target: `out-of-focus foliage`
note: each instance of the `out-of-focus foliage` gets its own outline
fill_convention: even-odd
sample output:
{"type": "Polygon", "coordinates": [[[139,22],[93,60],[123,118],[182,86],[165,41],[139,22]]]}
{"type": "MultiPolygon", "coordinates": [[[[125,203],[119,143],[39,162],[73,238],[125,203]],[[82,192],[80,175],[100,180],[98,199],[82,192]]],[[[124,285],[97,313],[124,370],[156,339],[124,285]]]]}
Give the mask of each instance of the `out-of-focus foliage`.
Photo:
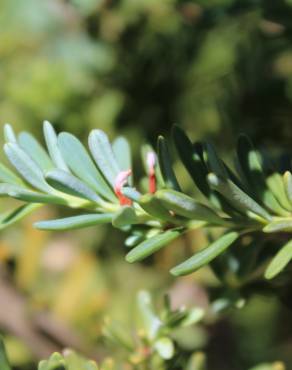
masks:
{"type": "MultiPolygon", "coordinates": [[[[211,136],[228,155],[237,132],[247,132],[258,147],[263,143],[275,151],[291,147],[291,99],[292,64],[291,51],[292,31],[291,26],[292,0],[157,0],[0,0],[1,31],[0,36],[0,115],[2,122],[12,122],[18,129],[33,130],[39,135],[41,122],[45,118],[56,124],[58,131],[65,129],[83,138],[91,128],[102,128],[112,136],[118,131],[130,139],[136,161],[139,143],[143,140],[156,138],[158,133],[168,133],[172,123],[181,124],[194,140],[211,136]]],[[[56,218],[61,215],[53,209],[43,210],[18,227],[1,232],[0,255],[1,287],[0,326],[6,337],[10,356],[15,369],[31,370],[37,358],[49,357],[37,344],[49,336],[58,348],[53,348],[46,342],[45,349],[59,350],[69,345],[84,353],[81,343],[89,350],[99,348],[103,316],[112,316],[131,323],[135,292],[142,287],[160,293],[170,289],[180,303],[206,301],[206,287],[211,297],[220,289],[218,282],[208,269],[203,269],[194,277],[185,277],[175,284],[166,272],[181,258],[181,242],[175,241],[170,249],[162,252],[143,265],[130,266],[123,261],[124,252],[121,234],[105,227],[72,233],[64,232],[49,235],[33,230],[30,225],[39,218],[56,218]],[[8,314],[20,306],[25,314],[21,326],[27,330],[15,331],[15,318],[8,314]],[[29,340],[23,333],[33,333],[29,340]],[[34,337],[36,331],[46,335],[34,337]]],[[[209,344],[206,349],[210,370],[245,370],[259,363],[283,359],[289,366],[291,362],[291,314],[279,303],[260,297],[238,312],[230,311],[228,318],[208,321],[209,344]]],[[[204,233],[196,230],[183,237],[186,253],[194,252],[208,242],[204,233]]],[[[181,170],[176,168],[184,186],[192,192],[194,187],[181,170]]],[[[216,306],[223,308],[227,300],[223,296],[216,306]]],[[[15,207],[15,203],[10,201],[5,208],[15,207]]],[[[229,265],[237,268],[232,257],[229,265]]],[[[66,210],[61,210],[62,216],[68,216],[66,210]]]]}
{"type": "Polygon", "coordinates": [[[151,1],[59,0],[31,0],[21,3],[17,0],[1,0],[1,21],[2,29],[0,41],[1,72],[1,93],[0,114],[3,119],[22,125],[34,127],[45,117],[55,123],[79,134],[87,127],[114,128],[132,128],[132,135],[139,134],[139,128],[152,137],[177,122],[199,135],[218,132],[219,128],[227,129],[226,141],[233,127],[236,132],[243,129],[258,140],[273,141],[280,139],[284,145],[291,139],[290,121],[291,105],[291,51],[289,46],[292,37],[290,23],[292,8],[290,1],[257,0],[187,1],[175,0],[151,1]]]}
{"type": "MultiPolygon", "coordinates": [[[[165,296],[164,304],[160,311],[155,310],[151,295],[146,291],[140,291],[137,296],[137,319],[138,323],[132,328],[133,334],[127,326],[123,325],[119,322],[110,318],[106,320],[103,332],[107,340],[115,349],[116,356],[119,357],[124,364],[139,369],[159,369],[163,370],[187,366],[191,362],[191,351],[198,351],[205,343],[206,339],[206,335],[203,330],[197,329],[194,325],[201,321],[205,313],[203,309],[198,307],[194,307],[190,309],[182,306],[174,310],[171,306],[171,302],[168,296],[165,296]],[[190,354],[183,356],[182,351],[189,350],[190,354]]],[[[192,356],[195,357],[205,357],[199,352],[195,352],[192,356]]],[[[202,368],[205,361],[201,360],[202,368]]]]}
{"type": "MultiPolygon", "coordinates": [[[[175,310],[171,308],[171,302],[166,295],[164,304],[159,313],[155,310],[150,293],[146,291],[140,291],[137,295],[137,316],[140,322],[132,334],[127,327],[116,321],[107,319],[103,331],[106,340],[110,349],[114,350],[113,354],[97,362],[87,359],[71,350],[64,350],[62,355],[56,352],[51,355],[48,359],[40,361],[37,369],[42,370],[114,370],[123,369],[136,370],[207,370],[207,362],[205,354],[196,349],[204,344],[205,333],[195,329],[194,325],[201,321],[205,313],[203,309],[197,307],[189,309],[181,307],[175,310]],[[190,352],[182,354],[187,347],[190,352]]],[[[11,370],[8,358],[2,338],[0,336],[0,362],[1,370],[11,370]]],[[[265,363],[250,370],[285,370],[284,363],[276,362],[272,364],[265,363]]]]}
{"type": "MultiPolygon", "coordinates": [[[[207,370],[206,359],[203,353],[197,352],[190,356],[185,366],[170,363],[165,360],[159,364],[154,362],[155,363],[149,361],[153,355],[151,352],[143,355],[147,358],[142,363],[124,364],[110,357],[105,359],[97,364],[95,361],[86,358],[71,350],[64,350],[62,354],[55,352],[47,359],[39,361],[38,370],[117,370],[121,369],[140,370],[178,369],[178,365],[180,370],[207,370]]],[[[284,364],[280,362],[275,362],[273,363],[264,363],[249,370],[285,370],[284,364]]],[[[0,364],[2,370],[11,370],[11,369],[3,343],[1,343],[0,354],[0,364]]]]}

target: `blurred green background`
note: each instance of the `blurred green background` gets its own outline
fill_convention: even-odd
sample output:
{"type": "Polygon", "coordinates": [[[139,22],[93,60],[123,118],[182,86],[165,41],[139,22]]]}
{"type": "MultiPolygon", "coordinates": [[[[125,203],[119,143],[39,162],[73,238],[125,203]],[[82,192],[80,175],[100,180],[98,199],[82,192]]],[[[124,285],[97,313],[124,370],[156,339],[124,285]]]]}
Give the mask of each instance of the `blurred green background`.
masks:
{"type": "MultiPolygon", "coordinates": [[[[18,130],[30,130],[41,139],[41,122],[46,119],[53,123],[58,131],[67,130],[77,135],[85,141],[90,129],[101,128],[112,138],[119,134],[127,136],[132,144],[138,174],[141,163],[138,158],[140,147],[146,140],[153,144],[158,134],[170,135],[170,128],[175,122],[188,131],[192,139],[211,138],[226,156],[230,153],[238,133],[244,132],[250,135],[258,147],[264,146],[273,152],[290,150],[292,135],[292,0],[286,0],[60,0],[0,0],[0,115],[2,124],[9,122],[18,130]]],[[[48,217],[63,211],[48,208],[2,233],[0,245],[0,329],[6,336],[10,358],[16,369],[27,370],[31,363],[51,350],[48,340],[56,347],[72,346],[88,354],[106,352],[101,335],[103,318],[110,315],[130,325],[135,293],[138,289],[148,288],[161,298],[161,292],[171,291],[176,303],[189,303],[208,307],[208,289],[219,285],[208,268],[187,278],[174,281],[167,272],[188,249],[196,249],[206,241],[200,232],[189,235],[144,264],[131,266],[124,261],[123,235],[105,226],[76,232],[48,234],[32,230],[32,220],[48,217]],[[40,333],[45,334],[44,342],[40,342],[40,333]]],[[[205,324],[209,339],[198,347],[207,351],[211,370],[242,370],[259,362],[282,359],[292,367],[291,332],[292,323],[290,312],[271,297],[255,297],[240,311],[233,310],[220,321],[210,317],[205,324]]],[[[189,334],[186,348],[196,349],[198,344],[197,338],[189,334]]],[[[189,179],[185,176],[184,187],[193,192],[189,179]]]]}

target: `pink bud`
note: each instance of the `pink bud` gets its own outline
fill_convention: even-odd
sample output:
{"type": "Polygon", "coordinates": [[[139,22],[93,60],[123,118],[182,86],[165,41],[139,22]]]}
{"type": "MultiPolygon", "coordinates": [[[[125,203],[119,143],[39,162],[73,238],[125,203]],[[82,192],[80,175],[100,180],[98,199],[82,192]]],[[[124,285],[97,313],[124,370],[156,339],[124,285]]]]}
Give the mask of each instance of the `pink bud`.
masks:
{"type": "Polygon", "coordinates": [[[121,189],[122,191],[123,186],[124,186],[127,184],[128,178],[132,174],[132,170],[130,168],[129,170],[123,171],[120,172],[117,176],[115,180],[114,189],[115,193],[117,196],[120,202],[120,205],[132,205],[132,201],[123,195],[121,189]]]}
{"type": "Polygon", "coordinates": [[[156,160],[156,156],[154,152],[149,152],[148,151],[146,160],[149,173],[148,177],[149,181],[149,192],[151,193],[155,193],[156,191],[156,179],[155,170],[156,160]]]}
{"type": "Polygon", "coordinates": [[[156,156],[154,152],[149,152],[148,151],[146,160],[148,169],[150,174],[153,174],[155,171],[156,160],[156,156]]]}

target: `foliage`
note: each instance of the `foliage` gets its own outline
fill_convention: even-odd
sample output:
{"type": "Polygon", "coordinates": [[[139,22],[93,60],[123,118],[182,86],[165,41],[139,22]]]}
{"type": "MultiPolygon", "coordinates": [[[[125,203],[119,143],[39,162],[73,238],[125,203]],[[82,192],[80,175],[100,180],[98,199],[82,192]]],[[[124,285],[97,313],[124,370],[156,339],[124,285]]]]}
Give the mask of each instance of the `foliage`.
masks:
{"type": "MultiPolygon", "coordinates": [[[[181,355],[183,348],[180,343],[179,331],[185,335],[189,332],[184,329],[192,326],[202,320],[205,311],[199,307],[188,309],[181,307],[175,310],[171,308],[171,303],[169,297],[165,296],[164,305],[158,314],[154,309],[151,295],[146,291],[140,291],[137,296],[138,316],[139,320],[136,329],[131,336],[128,329],[115,320],[107,319],[104,328],[104,334],[109,342],[118,348],[123,349],[124,355],[126,362],[134,368],[144,369],[145,368],[162,369],[174,368],[178,366],[183,366],[186,361],[181,355]]],[[[203,356],[198,352],[192,356],[201,357],[203,356]]]]}
{"type": "MultiPolygon", "coordinates": [[[[50,359],[40,361],[38,366],[38,370],[110,370],[117,370],[121,368],[111,359],[106,359],[99,365],[96,364],[96,362],[87,359],[71,350],[65,350],[63,354],[58,353],[54,353],[48,358],[50,359]]],[[[206,370],[204,357],[201,353],[197,353],[191,357],[184,370],[206,370]]],[[[252,368],[251,370],[286,370],[283,364],[279,362],[271,364],[265,363],[252,368]]],[[[5,357],[0,359],[0,364],[3,370],[11,370],[2,346],[1,351],[1,356],[5,357]]],[[[130,368],[134,369],[139,369],[141,368],[136,366],[130,368]]],[[[156,366],[155,369],[159,369],[156,366]]]]}
{"type": "MultiPolygon", "coordinates": [[[[63,355],[54,352],[49,359],[39,362],[38,370],[94,370],[127,369],[159,369],[164,370],[177,368],[181,366],[191,370],[195,369],[200,370],[205,369],[205,357],[200,351],[187,356],[187,360],[181,356],[181,349],[179,345],[179,338],[176,334],[177,331],[182,330],[200,322],[204,315],[204,310],[200,307],[188,309],[181,307],[178,309],[172,309],[169,297],[165,296],[164,304],[159,313],[154,309],[151,294],[147,291],[140,291],[137,295],[137,301],[138,321],[136,331],[131,335],[129,329],[118,322],[107,318],[103,328],[104,336],[110,349],[115,347],[115,354],[122,351],[122,355],[114,357],[108,357],[96,364],[95,362],[78,355],[71,350],[65,350],[63,355]]],[[[0,360],[1,369],[10,370],[10,368],[4,346],[3,341],[1,341],[0,360]]]]}
{"type": "Polygon", "coordinates": [[[225,141],[229,143],[234,134],[244,130],[261,143],[279,141],[286,146],[290,144],[291,60],[291,0],[244,1],[240,0],[192,1],[183,0],[143,1],[137,2],[129,0],[114,1],[74,0],[64,2],[59,0],[29,0],[22,7],[17,0],[1,0],[3,32],[1,36],[2,88],[0,114],[3,119],[13,122],[19,127],[24,124],[32,130],[38,127],[40,121],[45,117],[57,124],[58,128],[67,129],[79,135],[97,126],[110,132],[122,128],[130,132],[132,139],[139,136],[139,127],[143,127],[147,137],[154,138],[158,132],[167,132],[171,123],[178,122],[200,138],[207,134],[213,135],[224,129],[225,141]]]}
{"type": "MultiPolygon", "coordinates": [[[[286,215],[285,198],[279,198],[284,170],[291,170],[291,40],[292,0],[211,0],[207,1],[167,0],[156,1],[110,0],[26,0],[0,0],[2,31],[0,37],[1,75],[0,115],[3,122],[12,122],[17,131],[28,130],[40,138],[40,121],[46,116],[58,131],[69,130],[83,142],[89,130],[99,127],[112,137],[123,133],[131,144],[132,163],[124,166],[136,168],[127,185],[139,189],[140,194],[131,192],[132,196],[143,194],[143,210],[135,199],[132,207],[148,217],[140,224],[127,225],[134,220],[133,213],[128,210],[116,219],[112,228],[113,212],[116,216],[121,208],[113,190],[111,194],[115,208],[104,225],[71,232],[65,229],[81,222],[88,225],[107,220],[97,213],[94,202],[58,191],[57,198],[37,189],[25,181],[25,202],[10,197],[1,199],[2,216],[0,220],[5,227],[26,216],[19,226],[1,230],[0,253],[0,288],[8,282],[13,291],[22,296],[25,323],[58,343],[56,351],[72,346],[34,322],[39,314],[47,313],[79,335],[85,347],[100,349],[101,318],[107,315],[126,320],[131,314],[133,296],[139,287],[165,292],[179,284],[176,297],[184,293],[183,302],[198,296],[197,288],[210,299],[210,310],[221,311],[231,306],[242,307],[248,297],[253,296],[242,310],[229,310],[207,324],[209,342],[206,354],[212,370],[224,368],[245,370],[254,364],[283,358],[289,367],[292,360],[289,348],[291,316],[287,309],[291,304],[291,255],[289,209],[286,215]],[[220,155],[240,180],[244,192],[272,216],[274,222],[256,221],[244,212],[229,215],[218,208],[215,184],[202,182],[206,175],[193,178],[200,189],[213,188],[204,196],[193,186],[192,177],[203,168],[198,163],[195,172],[190,166],[187,177],[182,161],[187,168],[190,155],[181,151],[171,161],[177,180],[171,174],[168,161],[163,161],[159,152],[172,157],[172,142],[166,149],[165,140],[159,139],[158,151],[145,147],[144,153],[157,152],[154,177],[146,163],[146,177],[142,175],[139,151],[144,140],[153,143],[159,133],[168,134],[172,123],[180,124],[195,141],[212,139],[220,155]],[[220,216],[220,222],[232,218],[237,224],[217,226],[190,221],[182,225],[185,215],[178,217],[180,224],[172,225],[174,217],[153,206],[161,191],[173,189],[180,195],[188,196],[188,202],[201,203],[220,216]],[[180,237],[172,241],[141,263],[125,264],[122,259],[128,247],[122,246],[120,229],[127,235],[126,244],[132,247],[161,232],[156,246],[148,243],[142,248],[160,248],[164,236],[170,240],[179,233],[180,237]],[[259,149],[249,156],[249,165],[231,163],[230,153],[235,137],[242,132],[247,132],[259,149]],[[199,267],[203,259],[210,266],[178,280],[165,272],[194,254],[199,267]],[[58,223],[61,232],[42,233],[29,227],[37,220],[65,218],[66,224],[58,223]],[[240,232],[240,236],[229,246],[216,241],[227,233],[240,232]],[[57,206],[43,207],[31,197],[42,194],[42,202],[61,202],[57,206]],[[248,176],[241,174],[240,166],[251,170],[248,176]],[[155,184],[159,192],[148,194],[155,184]],[[257,228],[246,230],[247,223],[257,228]],[[203,252],[201,248],[208,245],[212,247],[203,252]],[[238,228],[239,217],[243,226],[238,228]],[[216,259],[209,259],[218,252],[216,259]]],[[[9,348],[22,341],[28,343],[25,351],[12,350],[11,361],[16,370],[26,370],[33,367],[32,361],[45,356],[35,351],[36,346],[14,331],[17,316],[6,319],[19,305],[11,303],[1,291],[0,326],[9,348]]],[[[78,168],[70,168],[70,172],[90,187],[96,183],[96,165],[87,167],[82,156],[78,168]]],[[[65,164],[57,155],[54,159],[64,171],[71,157],[78,161],[74,151],[69,149],[65,164]]],[[[201,153],[200,146],[207,147],[202,163],[210,169],[206,155],[211,145],[203,143],[195,146],[201,153]]],[[[115,143],[123,153],[128,149],[123,138],[115,143]]],[[[9,171],[5,181],[14,184],[15,179],[9,171]]],[[[25,134],[21,144],[28,150],[32,143],[24,144],[25,134]]],[[[284,176],[285,186],[289,183],[289,174],[284,176]]],[[[48,226],[47,221],[41,221],[40,226],[48,226]]],[[[229,206],[227,191],[223,195],[229,206]]],[[[182,267],[192,269],[193,265],[187,264],[182,267]]]]}
{"type": "MultiPolygon", "coordinates": [[[[104,328],[104,335],[108,342],[109,349],[116,347],[114,353],[116,354],[122,351],[123,356],[108,357],[97,363],[84,357],[69,349],[64,350],[62,354],[55,352],[46,360],[39,361],[38,370],[116,370],[120,369],[151,370],[170,370],[174,369],[195,370],[207,370],[207,364],[206,357],[203,352],[199,351],[182,356],[182,349],[179,342],[180,337],[176,335],[176,332],[200,322],[205,314],[203,309],[199,308],[186,309],[185,307],[181,307],[177,310],[173,310],[168,296],[165,297],[164,305],[158,314],[153,306],[151,295],[146,291],[140,291],[137,296],[137,306],[140,320],[140,324],[138,324],[137,331],[130,335],[129,330],[118,322],[111,320],[106,320],[104,328]]],[[[3,339],[0,338],[0,362],[1,370],[11,370],[4,346],[3,339]]],[[[285,370],[284,364],[278,362],[271,364],[263,364],[249,370],[285,370]]]]}
{"type": "MultiPolygon", "coordinates": [[[[158,251],[189,230],[200,228],[210,229],[218,228],[223,230],[223,235],[204,249],[172,269],[172,273],[177,276],[188,274],[211,262],[238,241],[244,243],[247,234],[251,239],[248,245],[231,249],[234,258],[238,260],[239,271],[232,271],[239,286],[251,277],[261,279],[261,271],[266,265],[270,257],[274,257],[266,269],[265,277],[269,279],[273,278],[286,268],[292,256],[289,239],[285,240],[291,230],[292,190],[292,176],[288,169],[283,176],[274,168],[264,168],[265,159],[252,145],[247,137],[243,136],[238,139],[236,162],[237,174],[219,157],[211,144],[203,142],[192,143],[182,130],[177,127],[172,131],[179,157],[200,191],[208,201],[207,205],[183,193],[171,165],[171,160],[165,139],[161,136],[158,141],[158,155],[151,148],[144,148],[144,160],[149,183],[147,193],[142,195],[133,185],[130,148],[126,138],[119,138],[111,145],[106,134],[100,130],[93,130],[89,136],[89,147],[92,158],[78,139],[71,134],[62,133],[57,136],[51,124],[45,122],[43,129],[49,155],[29,133],[23,132],[16,136],[9,124],[4,127],[6,142],[4,149],[7,158],[20,175],[21,179],[2,164],[1,167],[1,196],[8,196],[28,203],[7,215],[3,216],[1,225],[2,229],[42,204],[57,204],[86,210],[80,215],[61,219],[36,222],[35,227],[44,230],[68,230],[112,222],[113,226],[125,231],[130,234],[126,241],[126,245],[134,248],[128,253],[126,258],[129,263],[139,261],[158,251]],[[264,245],[265,235],[278,238],[279,233],[283,235],[283,244],[279,251],[254,246],[254,241],[260,237],[264,245]]],[[[214,263],[213,269],[222,281],[229,272],[228,265],[220,268],[220,263],[228,263],[228,253],[226,258],[214,263]]]]}

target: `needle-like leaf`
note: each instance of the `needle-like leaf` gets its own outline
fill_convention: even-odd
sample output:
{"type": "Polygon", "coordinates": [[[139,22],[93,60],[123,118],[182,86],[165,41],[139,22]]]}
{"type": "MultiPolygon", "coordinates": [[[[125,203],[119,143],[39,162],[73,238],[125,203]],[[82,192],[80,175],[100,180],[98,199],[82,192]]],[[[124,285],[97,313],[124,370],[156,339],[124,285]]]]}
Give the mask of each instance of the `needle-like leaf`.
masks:
{"type": "Polygon", "coordinates": [[[58,142],[62,155],[65,160],[67,164],[74,174],[89,185],[98,193],[109,200],[116,202],[117,200],[112,190],[106,182],[96,167],[83,145],[76,137],[68,133],[64,132],[58,135],[58,142]]]}
{"type": "Polygon", "coordinates": [[[13,189],[9,190],[8,195],[13,198],[26,202],[31,203],[56,204],[59,205],[66,205],[68,204],[66,200],[56,195],[50,194],[46,194],[33,191],[26,189],[20,188],[18,189],[13,189]]]}
{"type": "Polygon", "coordinates": [[[286,171],[283,177],[283,180],[285,188],[286,195],[288,199],[292,206],[292,175],[290,171],[286,171]]]}
{"type": "Polygon", "coordinates": [[[17,141],[16,136],[12,127],[9,123],[5,123],[7,124],[4,124],[4,129],[3,127],[4,134],[4,138],[7,144],[8,143],[17,143],[17,141]]]}
{"type": "Polygon", "coordinates": [[[8,159],[11,163],[17,170],[27,182],[37,189],[46,192],[50,192],[52,190],[46,182],[43,175],[42,170],[38,166],[24,150],[20,148],[17,144],[13,143],[7,143],[4,147],[5,153],[8,159]]]}
{"type": "Polygon", "coordinates": [[[27,204],[29,205],[24,205],[16,209],[17,210],[10,211],[0,217],[0,229],[3,229],[13,224],[26,216],[33,211],[41,206],[41,204],[27,204]]]}
{"type": "Polygon", "coordinates": [[[195,151],[192,143],[182,129],[177,126],[173,126],[173,139],[178,153],[182,162],[195,183],[200,191],[208,198],[210,194],[210,188],[206,179],[207,172],[206,168],[202,162],[202,160],[196,151],[195,151]]]}
{"type": "Polygon", "coordinates": [[[111,222],[113,214],[109,213],[103,214],[86,214],[59,219],[51,220],[36,222],[34,225],[35,228],[42,230],[57,230],[55,231],[69,230],[83,228],[111,222]]]}
{"type": "Polygon", "coordinates": [[[207,179],[208,172],[209,170],[205,161],[204,157],[207,158],[206,150],[205,146],[200,142],[195,143],[193,144],[181,128],[174,126],[173,131],[173,137],[176,148],[181,160],[189,174],[198,188],[206,197],[215,208],[224,212],[229,215],[234,215],[235,211],[225,200],[220,194],[212,190],[209,185],[207,179]]]}
{"type": "Polygon", "coordinates": [[[158,155],[159,163],[161,171],[165,184],[166,188],[171,188],[179,191],[181,189],[177,180],[174,172],[172,167],[170,155],[168,147],[166,141],[163,136],[159,136],[157,145],[158,149],[158,155]]]}
{"type": "Polygon", "coordinates": [[[284,245],[272,260],[268,266],[265,273],[265,277],[268,279],[272,279],[273,278],[281,272],[288,264],[291,261],[292,257],[292,240],[291,240],[286,244],[284,245]]]}
{"type": "Polygon", "coordinates": [[[231,246],[240,235],[236,232],[231,232],[224,235],[218,239],[213,243],[207,247],[200,251],[184,262],[178,265],[171,270],[171,273],[176,276],[180,276],[189,274],[197,270],[210,262],[219,255],[224,252],[227,248],[231,246]]]}
{"type": "MultiPolygon", "coordinates": [[[[113,141],[112,148],[116,159],[121,170],[126,171],[132,168],[132,162],[131,149],[129,143],[127,139],[121,136],[120,136],[113,141]]],[[[130,184],[131,186],[132,184],[132,176],[130,176],[128,180],[130,184]]]]}
{"type": "Polygon", "coordinates": [[[290,211],[292,211],[292,205],[291,205],[286,193],[285,185],[283,179],[283,178],[280,173],[278,173],[274,172],[273,174],[267,177],[267,184],[269,188],[274,195],[277,199],[280,204],[285,208],[290,211]]]}
{"type": "Polygon", "coordinates": [[[237,149],[237,162],[239,167],[239,171],[242,177],[243,182],[248,184],[248,189],[250,194],[254,196],[264,204],[271,210],[280,215],[286,216],[289,213],[283,208],[274,195],[268,187],[262,163],[263,161],[259,153],[256,151],[248,137],[245,135],[241,135],[238,140],[237,149]]]}
{"type": "Polygon", "coordinates": [[[112,149],[111,145],[107,136],[103,131],[99,130],[93,130],[89,136],[89,147],[94,159],[98,166],[101,172],[114,189],[114,187],[116,178],[120,172],[120,169],[118,165],[112,149]]]}
{"type": "Polygon", "coordinates": [[[43,126],[43,131],[48,151],[52,160],[56,167],[62,170],[69,172],[69,170],[63,158],[57,143],[57,136],[55,131],[51,123],[47,121],[44,121],[43,126]]]}
{"type": "Polygon", "coordinates": [[[292,230],[292,218],[280,218],[282,219],[277,219],[272,221],[267,225],[263,228],[263,231],[267,233],[280,232],[291,232],[292,230]]]}
{"type": "Polygon", "coordinates": [[[170,243],[181,235],[181,231],[177,230],[169,230],[167,231],[147,239],[132,250],[126,255],[126,260],[131,263],[143,260],[144,259],[165,246],[170,243]]]}
{"type": "Polygon", "coordinates": [[[209,171],[214,173],[219,176],[225,179],[227,179],[229,176],[228,172],[225,166],[223,161],[219,157],[214,147],[211,143],[206,142],[202,144],[204,148],[203,152],[204,160],[208,167],[209,171]]]}
{"type": "Polygon", "coordinates": [[[36,139],[30,134],[26,132],[21,132],[18,136],[18,141],[19,145],[37,164],[44,172],[54,168],[54,167],[53,163],[48,155],[44,149],[36,139]]]}
{"type": "Polygon", "coordinates": [[[209,185],[222,194],[226,199],[238,209],[247,215],[250,212],[252,212],[267,220],[271,220],[271,217],[269,213],[254,200],[233,183],[232,181],[228,179],[226,180],[222,179],[215,175],[212,173],[208,175],[209,185]]]}
{"type": "Polygon", "coordinates": [[[56,169],[49,171],[46,175],[46,179],[51,186],[56,189],[67,194],[77,197],[89,200],[95,203],[99,204],[103,203],[102,199],[89,187],[83,182],[71,174],[61,170],[56,169]]]}
{"type": "Polygon", "coordinates": [[[196,220],[201,220],[220,225],[226,223],[223,219],[216,214],[213,210],[202,204],[198,202],[192,198],[182,193],[172,190],[159,190],[155,195],[161,202],[167,210],[171,211],[175,214],[191,219],[196,220]]]}

